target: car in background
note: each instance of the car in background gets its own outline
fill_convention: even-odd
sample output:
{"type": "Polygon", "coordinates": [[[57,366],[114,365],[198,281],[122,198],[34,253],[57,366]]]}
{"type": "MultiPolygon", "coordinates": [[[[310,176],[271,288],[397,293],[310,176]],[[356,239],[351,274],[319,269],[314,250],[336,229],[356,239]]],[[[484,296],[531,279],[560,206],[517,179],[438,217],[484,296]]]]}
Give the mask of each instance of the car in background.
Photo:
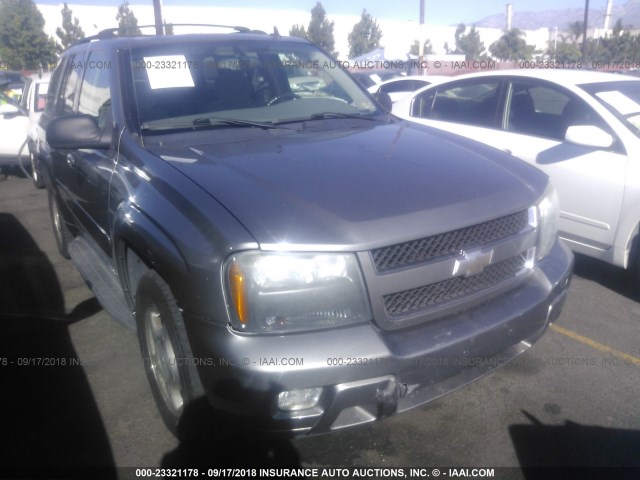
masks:
{"type": "Polygon", "coordinates": [[[392,102],[398,101],[414,91],[435,83],[448,80],[452,77],[442,76],[419,76],[406,76],[396,77],[371,86],[366,89],[373,94],[384,93],[388,94],[392,102]]]}
{"type": "Polygon", "coordinates": [[[20,101],[22,96],[25,84],[27,79],[18,71],[0,70],[0,87],[4,94],[16,101],[20,101]]]}
{"type": "Polygon", "coordinates": [[[391,70],[352,70],[350,73],[361,85],[368,89],[368,88],[394,78],[398,78],[403,76],[402,72],[391,70]]]}
{"type": "Polygon", "coordinates": [[[18,165],[18,156],[26,140],[26,132],[28,121],[26,113],[22,108],[15,100],[4,93],[0,92],[0,166],[2,169],[2,174],[6,176],[6,171],[7,167],[18,165]]]}
{"type": "Polygon", "coordinates": [[[28,121],[26,128],[27,144],[27,150],[23,153],[29,157],[30,172],[34,183],[37,188],[43,188],[45,185],[42,177],[39,151],[40,143],[39,139],[44,137],[44,134],[39,134],[38,129],[41,129],[39,122],[40,117],[46,106],[48,88],[51,72],[44,72],[29,76],[25,85],[24,92],[20,103],[23,109],[27,113],[28,121]]]}
{"type": "Polygon", "coordinates": [[[537,167],[549,175],[559,195],[560,207],[559,232],[573,250],[624,268],[637,267],[640,262],[639,234],[640,214],[640,79],[624,75],[582,70],[528,70],[464,75],[447,82],[424,88],[393,105],[393,113],[400,117],[461,135],[505,151],[537,167]]]}

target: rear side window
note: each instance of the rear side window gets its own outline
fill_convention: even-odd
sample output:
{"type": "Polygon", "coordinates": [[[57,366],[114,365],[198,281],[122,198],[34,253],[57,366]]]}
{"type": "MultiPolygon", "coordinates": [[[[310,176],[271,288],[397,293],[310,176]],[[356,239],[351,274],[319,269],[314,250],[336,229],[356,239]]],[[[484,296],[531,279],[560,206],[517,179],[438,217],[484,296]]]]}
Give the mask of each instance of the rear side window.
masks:
{"type": "Polygon", "coordinates": [[[484,127],[494,127],[499,98],[500,82],[496,80],[484,80],[480,82],[468,82],[461,85],[439,89],[433,102],[430,118],[437,120],[448,121],[484,127]]]}
{"type": "Polygon", "coordinates": [[[412,107],[412,115],[417,117],[465,124],[484,127],[496,127],[496,120],[499,103],[501,82],[499,80],[484,79],[477,81],[460,83],[441,87],[436,90],[430,90],[417,97],[412,107]]]}

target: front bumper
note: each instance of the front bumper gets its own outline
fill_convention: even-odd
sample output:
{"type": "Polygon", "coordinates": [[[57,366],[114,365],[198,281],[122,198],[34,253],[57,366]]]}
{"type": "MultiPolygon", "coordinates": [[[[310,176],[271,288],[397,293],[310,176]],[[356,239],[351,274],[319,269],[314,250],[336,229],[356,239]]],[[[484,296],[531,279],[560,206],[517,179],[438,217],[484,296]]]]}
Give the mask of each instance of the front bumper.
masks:
{"type": "Polygon", "coordinates": [[[414,326],[392,331],[378,329],[372,323],[334,330],[275,336],[240,335],[225,326],[210,323],[184,313],[194,356],[206,392],[212,405],[246,419],[254,429],[295,434],[318,434],[365,423],[416,407],[439,397],[483,376],[527,350],[559,315],[565,300],[573,266],[573,255],[564,244],[557,242],[550,254],[538,263],[532,275],[514,289],[469,310],[414,326]],[[305,410],[283,411],[276,406],[279,392],[322,386],[323,391],[318,404],[305,410]]]}

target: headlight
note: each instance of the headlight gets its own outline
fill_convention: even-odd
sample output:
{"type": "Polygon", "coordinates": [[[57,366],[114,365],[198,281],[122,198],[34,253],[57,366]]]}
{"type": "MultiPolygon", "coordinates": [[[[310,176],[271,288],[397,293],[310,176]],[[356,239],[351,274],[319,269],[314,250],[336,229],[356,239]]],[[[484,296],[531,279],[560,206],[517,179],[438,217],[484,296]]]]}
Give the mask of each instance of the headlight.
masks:
{"type": "Polygon", "coordinates": [[[272,253],[255,251],[238,253],[230,258],[225,267],[227,303],[233,327],[240,331],[260,333],[285,333],[295,331],[329,328],[367,321],[371,316],[363,280],[356,258],[353,254],[303,253],[272,253]]]}
{"type": "Polygon", "coordinates": [[[538,259],[548,255],[556,240],[557,234],[557,228],[559,213],[559,203],[557,194],[554,187],[549,183],[543,197],[538,205],[539,221],[538,259]]]}

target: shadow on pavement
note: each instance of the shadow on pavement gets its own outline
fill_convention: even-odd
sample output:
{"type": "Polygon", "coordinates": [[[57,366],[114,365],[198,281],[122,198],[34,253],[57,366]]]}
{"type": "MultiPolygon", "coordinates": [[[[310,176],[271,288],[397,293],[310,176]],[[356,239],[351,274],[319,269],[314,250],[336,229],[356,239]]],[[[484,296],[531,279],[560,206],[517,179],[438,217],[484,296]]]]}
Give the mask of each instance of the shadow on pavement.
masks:
{"type": "Polygon", "coordinates": [[[634,430],[616,429],[582,425],[567,420],[563,425],[545,425],[527,412],[522,413],[530,420],[531,424],[511,425],[509,431],[521,466],[527,480],[550,479],[570,480],[574,479],[587,480],[628,480],[640,478],[640,431],[634,430]]]}
{"type": "Polygon", "coordinates": [[[635,271],[623,269],[596,259],[575,253],[575,259],[574,274],[583,278],[597,283],[608,289],[635,301],[640,301],[640,292],[637,287],[639,280],[635,271]]]}
{"type": "Polygon", "coordinates": [[[59,478],[86,474],[86,478],[115,477],[114,462],[107,435],[83,368],[73,346],[68,329],[69,324],[93,314],[100,308],[94,300],[84,302],[66,316],[63,294],[53,266],[24,227],[13,215],[2,213],[0,217],[0,365],[2,428],[0,439],[0,462],[3,474],[20,478],[59,478]]]}
{"type": "Polygon", "coordinates": [[[177,432],[179,447],[165,455],[162,461],[162,468],[198,468],[202,469],[226,467],[233,468],[300,468],[300,460],[298,452],[287,438],[270,438],[254,434],[234,417],[213,411],[206,398],[201,397],[185,407],[177,432]]]}

